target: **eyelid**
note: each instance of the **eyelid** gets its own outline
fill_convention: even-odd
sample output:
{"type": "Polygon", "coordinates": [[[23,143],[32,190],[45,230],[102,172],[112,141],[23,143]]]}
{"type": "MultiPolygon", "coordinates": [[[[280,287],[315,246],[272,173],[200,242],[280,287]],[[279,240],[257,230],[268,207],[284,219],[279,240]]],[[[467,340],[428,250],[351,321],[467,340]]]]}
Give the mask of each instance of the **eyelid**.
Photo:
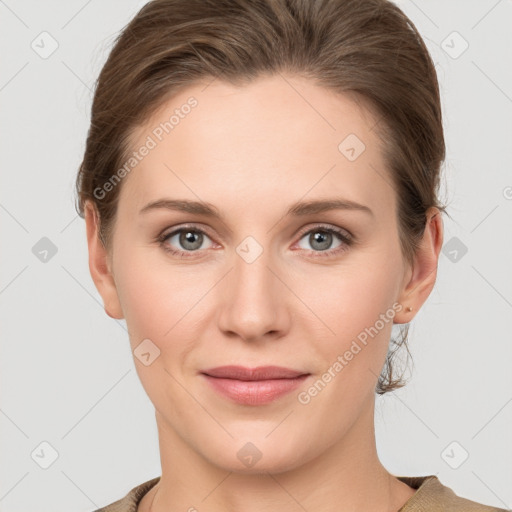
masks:
{"type": "Polygon", "coordinates": [[[210,232],[210,228],[207,226],[200,223],[185,223],[185,224],[173,226],[174,227],[164,229],[158,236],[158,239],[162,238],[166,238],[179,232],[183,230],[189,229],[195,231],[205,234],[211,238],[215,238],[210,232]]]}
{"type": "Polygon", "coordinates": [[[333,231],[351,241],[352,241],[356,238],[349,231],[344,228],[339,227],[328,223],[323,223],[313,223],[313,225],[309,225],[299,231],[296,236],[301,237],[311,231],[324,229],[329,231],[333,231]]]}
{"type": "MultiPolygon", "coordinates": [[[[343,235],[350,240],[355,240],[355,238],[349,230],[327,223],[318,222],[316,223],[311,223],[299,230],[294,236],[297,237],[301,237],[305,234],[314,229],[330,229],[343,235]]],[[[182,230],[189,229],[194,229],[207,235],[211,238],[216,238],[209,232],[210,228],[208,226],[200,223],[186,223],[182,225],[173,226],[170,231],[166,232],[167,228],[160,233],[157,238],[167,237],[182,230]]]]}

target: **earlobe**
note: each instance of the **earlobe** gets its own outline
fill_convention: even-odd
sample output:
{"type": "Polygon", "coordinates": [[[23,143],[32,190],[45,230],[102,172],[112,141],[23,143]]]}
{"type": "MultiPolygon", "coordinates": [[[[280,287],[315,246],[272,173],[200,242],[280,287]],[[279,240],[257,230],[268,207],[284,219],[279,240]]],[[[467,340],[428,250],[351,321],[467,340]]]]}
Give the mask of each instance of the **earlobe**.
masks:
{"type": "Polygon", "coordinates": [[[443,224],[440,211],[437,208],[433,207],[427,211],[427,217],[425,229],[421,243],[416,253],[413,267],[408,272],[408,278],[398,300],[402,306],[402,310],[395,317],[394,323],[409,323],[427,299],[434,287],[437,275],[438,260],[443,241],[443,224]]]}
{"type": "Polygon", "coordinates": [[[119,300],[113,274],[110,267],[109,256],[108,252],[103,245],[98,235],[99,225],[99,219],[97,211],[94,204],[89,201],[86,201],[84,208],[89,256],[89,267],[92,278],[98,291],[102,297],[106,314],[112,318],[116,319],[120,319],[124,318],[121,306],[119,300]]]}

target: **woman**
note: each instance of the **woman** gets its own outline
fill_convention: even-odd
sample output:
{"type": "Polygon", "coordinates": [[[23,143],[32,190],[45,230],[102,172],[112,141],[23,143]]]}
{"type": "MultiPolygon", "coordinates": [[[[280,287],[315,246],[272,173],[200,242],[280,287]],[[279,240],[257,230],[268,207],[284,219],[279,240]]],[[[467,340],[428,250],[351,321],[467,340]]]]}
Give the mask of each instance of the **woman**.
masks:
{"type": "Polygon", "coordinates": [[[395,351],[403,342],[390,341],[392,326],[410,323],[433,289],[443,237],[442,213],[446,211],[437,198],[441,165],[445,152],[438,84],[433,62],[415,27],[396,6],[385,0],[155,0],[145,5],[120,35],[98,79],[85,153],[77,181],[80,213],[86,220],[90,271],[109,317],[126,320],[138,375],[155,408],[163,475],[140,485],[101,511],[250,510],[494,511],[500,510],[458,496],[435,476],[409,477],[392,475],[378,460],[373,422],[375,397],[404,385],[392,364],[395,351]]]}

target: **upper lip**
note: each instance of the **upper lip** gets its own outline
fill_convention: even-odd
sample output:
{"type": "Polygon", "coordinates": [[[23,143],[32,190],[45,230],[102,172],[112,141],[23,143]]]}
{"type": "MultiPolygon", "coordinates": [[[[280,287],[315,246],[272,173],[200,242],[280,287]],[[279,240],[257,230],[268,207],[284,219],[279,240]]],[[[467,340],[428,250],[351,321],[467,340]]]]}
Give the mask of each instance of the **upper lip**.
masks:
{"type": "Polygon", "coordinates": [[[254,368],[249,368],[241,366],[231,365],[225,366],[217,367],[202,371],[202,373],[213,377],[233,379],[247,381],[265,380],[274,379],[286,379],[295,378],[306,374],[307,373],[283,367],[275,366],[262,366],[254,368]]]}

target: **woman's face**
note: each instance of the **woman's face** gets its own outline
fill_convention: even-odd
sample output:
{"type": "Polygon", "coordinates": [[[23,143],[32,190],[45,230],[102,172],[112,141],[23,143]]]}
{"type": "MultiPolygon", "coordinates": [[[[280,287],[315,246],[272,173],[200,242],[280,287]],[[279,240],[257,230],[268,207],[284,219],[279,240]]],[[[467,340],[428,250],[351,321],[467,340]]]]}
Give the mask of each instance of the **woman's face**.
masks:
{"type": "Polygon", "coordinates": [[[273,76],[240,88],[217,81],[192,87],[174,97],[133,135],[133,148],[140,160],[122,181],[109,267],[114,277],[98,284],[110,316],[126,319],[139,377],[156,410],[160,432],[213,464],[234,471],[284,471],[312,459],[345,440],[369,435],[368,426],[373,417],[374,389],[385,360],[393,322],[404,323],[413,317],[404,308],[421,304],[408,285],[412,273],[401,256],[397,226],[396,196],[382,157],[374,127],[377,120],[352,101],[298,78],[273,76]],[[248,384],[238,398],[218,392],[203,372],[225,365],[286,367],[307,375],[288,393],[250,403],[251,391],[261,384],[248,384]],[[165,207],[166,201],[185,201],[209,207],[218,217],[204,212],[165,207]],[[312,206],[319,201],[347,201],[362,206],[326,209],[312,206]]]}

